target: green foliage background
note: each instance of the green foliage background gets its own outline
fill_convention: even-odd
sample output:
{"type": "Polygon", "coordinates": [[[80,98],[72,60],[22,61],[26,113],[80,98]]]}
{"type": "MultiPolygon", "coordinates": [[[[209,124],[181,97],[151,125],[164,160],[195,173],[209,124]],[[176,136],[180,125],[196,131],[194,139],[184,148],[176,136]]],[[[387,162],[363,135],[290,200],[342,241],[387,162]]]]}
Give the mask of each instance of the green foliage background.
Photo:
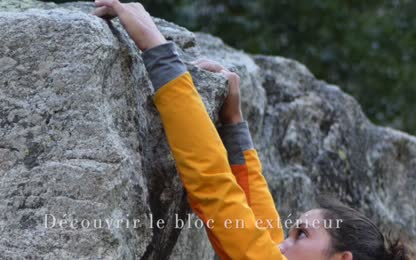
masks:
{"type": "Polygon", "coordinates": [[[295,59],[303,63],[319,78],[342,87],[345,91],[356,97],[366,113],[375,123],[400,129],[416,135],[416,118],[413,113],[416,109],[416,1],[412,0],[277,0],[223,0],[140,0],[151,14],[174,22],[195,31],[204,31],[221,37],[227,44],[254,54],[278,55],[295,59]]]}

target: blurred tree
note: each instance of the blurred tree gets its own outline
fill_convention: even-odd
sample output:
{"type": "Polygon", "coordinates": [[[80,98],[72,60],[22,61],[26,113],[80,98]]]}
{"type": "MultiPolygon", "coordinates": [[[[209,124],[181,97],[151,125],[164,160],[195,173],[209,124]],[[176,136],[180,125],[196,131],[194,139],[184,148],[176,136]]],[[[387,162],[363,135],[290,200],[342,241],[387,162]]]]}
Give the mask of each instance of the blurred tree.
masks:
{"type": "Polygon", "coordinates": [[[153,15],[172,21],[195,31],[203,31],[219,36],[230,45],[248,52],[290,57],[304,63],[317,77],[338,85],[357,98],[367,115],[376,123],[391,126],[416,135],[416,117],[412,114],[416,109],[416,15],[416,0],[369,0],[365,1],[353,0],[254,0],[143,0],[141,2],[153,15]]]}

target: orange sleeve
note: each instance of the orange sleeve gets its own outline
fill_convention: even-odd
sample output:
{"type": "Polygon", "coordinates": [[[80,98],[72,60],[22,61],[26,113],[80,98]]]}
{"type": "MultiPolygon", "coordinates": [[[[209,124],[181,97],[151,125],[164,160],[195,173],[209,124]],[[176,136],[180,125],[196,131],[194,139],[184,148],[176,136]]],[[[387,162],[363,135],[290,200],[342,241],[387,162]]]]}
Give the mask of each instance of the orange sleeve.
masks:
{"type": "Polygon", "coordinates": [[[284,239],[284,234],[279,215],[275,207],[274,201],[262,172],[261,164],[257,152],[254,148],[243,151],[243,155],[245,160],[245,164],[238,165],[238,164],[231,165],[232,172],[236,177],[237,181],[244,191],[246,195],[248,202],[254,213],[259,225],[267,228],[273,240],[277,243],[281,243],[284,239]]]}
{"type": "Polygon", "coordinates": [[[210,240],[221,259],[276,259],[286,259],[281,253],[278,247],[271,237],[267,229],[256,227],[254,211],[248,205],[245,194],[233,175],[227,159],[227,153],[215,127],[210,118],[188,72],[185,73],[164,85],[155,93],[154,102],[160,114],[169,145],[175,160],[180,177],[187,192],[188,200],[194,212],[202,219],[209,230],[210,240]]]}
{"type": "Polygon", "coordinates": [[[228,159],[233,173],[236,178],[237,182],[244,191],[249,205],[252,209],[258,222],[259,226],[267,228],[273,240],[277,243],[281,243],[284,238],[284,234],[279,216],[265,178],[262,173],[262,167],[257,152],[254,147],[249,128],[248,122],[244,120],[237,123],[221,125],[218,129],[220,135],[228,154],[228,159]]]}

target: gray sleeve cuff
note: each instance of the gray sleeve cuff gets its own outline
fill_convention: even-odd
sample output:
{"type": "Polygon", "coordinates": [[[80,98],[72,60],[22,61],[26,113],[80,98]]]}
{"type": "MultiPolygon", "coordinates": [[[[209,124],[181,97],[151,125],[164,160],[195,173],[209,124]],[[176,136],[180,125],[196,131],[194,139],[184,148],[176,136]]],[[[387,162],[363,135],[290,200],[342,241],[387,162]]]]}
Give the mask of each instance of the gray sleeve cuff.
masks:
{"type": "Polygon", "coordinates": [[[218,129],[219,134],[226,149],[228,154],[228,159],[230,164],[245,164],[245,161],[243,151],[254,148],[252,140],[247,121],[243,121],[235,124],[222,125],[218,129]]]}
{"type": "Polygon", "coordinates": [[[143,52],[142,56],[145,66],[147,70],[155,92],[170,81],[176,78],[182,74],[187,71],[185,64],[180,60],[174,44],[173,42],[167,42],[167,43],[154,47],[143,52]]]}

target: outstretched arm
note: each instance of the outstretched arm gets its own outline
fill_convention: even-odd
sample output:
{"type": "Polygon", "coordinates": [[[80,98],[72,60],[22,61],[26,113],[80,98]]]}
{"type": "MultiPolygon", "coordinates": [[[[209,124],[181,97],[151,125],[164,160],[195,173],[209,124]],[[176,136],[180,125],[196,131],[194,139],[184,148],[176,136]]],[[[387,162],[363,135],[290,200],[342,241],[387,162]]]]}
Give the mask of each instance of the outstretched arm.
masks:
{"type": "Polygon", "coordinates": [[[209,116],[188,72],[187,71],[160,88],[156,93],[154,99],[156,106],[159,111],[168,141],[177,165],[182,182],[187,191],[188,199],[193,210],[207,225],[212,227],[209,234],[211,242],[215,245],[218,254],[224,259],[283,259],[276,245],[270,236],[266,229],[257,229],[255,221],[255,215],[247,203],[246,196],[233,175],[229,165],[225,148],[209,116]]]}
{"type": "MultiPolygon", "coordinates": [[[[226,150],[217,132],[193,83],[190,75],[173,50],[173,45],[159,39],[153,47],[140,48],[146,51],[143,56],[156,91],[154,101],[161,117],[163,126],[183,184],[187,191],[188,199],[193,210],[211,230],[210,242],[216,243],[217,253],[224,259],[285,259],[267,231],[256,227],[254,213],[248,205],[244,192],[237,183],[228,163],[226,150]],[[170,76],[163,81],[156,80],[153,75],[155,69],[170,76]],[[243,228],[236,227],[237,220],[244,224],[243,228]],[[176,72],[171,74],[171,70],[176,72]]],[[[115,12],[120,18],[127,31],[136,43],[138,47],[143,46],[142,38],[155,36],[159,37],[159,33],[148,33],[147,29],[154,30],[154,25],[149,15],[140,4],[134,4],[134,8],[127,10],[130,5],[122,5],[116,0],[101,0],[101,4],[115,12]],[[133,29],[135,25],[141,28],[133,29]],[[137,36],[135,32],[141,32],[137,36]]]]}
{"type": "Polygon", "coordinates": [[[262,167],[257,152],[254,147],[247,121],[244,120],[241,109],[240,86],[240,79],[238,75],[230,71],[219,63],[206,59],[200,59],[194,63],[199,67],[215,73],[222,73],[227,77],[228,81],[229,92],[219,113],[219,117],[221,125],[218,129],[220,136],[228,154],[228,160],[234,175],[238,183],[245,193],[248,204],[252,209],[260,226],[267,228],[273,240],[277,243],[281,243],[284,238],[283,231],[275,205],[266,181],[262,173],[262,167]]]}

